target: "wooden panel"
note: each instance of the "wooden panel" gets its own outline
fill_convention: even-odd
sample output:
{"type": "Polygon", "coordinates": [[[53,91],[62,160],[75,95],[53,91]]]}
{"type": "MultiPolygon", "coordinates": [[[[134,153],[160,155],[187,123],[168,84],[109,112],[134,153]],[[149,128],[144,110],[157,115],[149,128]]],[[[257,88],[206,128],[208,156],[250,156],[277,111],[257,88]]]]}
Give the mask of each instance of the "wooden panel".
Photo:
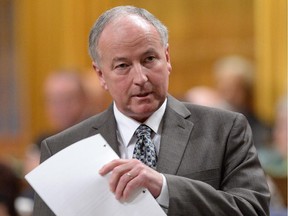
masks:
{"type": "Polygon", "coordinates": [[[21,76],[18,70],[17,64],[15,64],[16,60],[15,45],[13,40],[14,36],[14,14],[13,1],[5,0],[0,0],[0,63],[1,67],[0,78],[0,156],[1,158],[7,155],[9,151],[9,157],[21,157],[27,140],[28,129],[25,124],[26,122],[24,117],[25,107],[25,101],[24,103],[25,93],[23,92],[21,76]]]}
{"type": "Polygon", "coordinates": [[[287,95],[287,0],[281,0],[275,1],[269,0],[255,0],[255,35],[256,49],[255,53],[257,58],[256,64],[258,69],[257,72],[257,79],[255,91],[255,100],[256,110],[259,115],[268,122],[273,122],[275,105],[278,99],[285,94],[287,95]]]}

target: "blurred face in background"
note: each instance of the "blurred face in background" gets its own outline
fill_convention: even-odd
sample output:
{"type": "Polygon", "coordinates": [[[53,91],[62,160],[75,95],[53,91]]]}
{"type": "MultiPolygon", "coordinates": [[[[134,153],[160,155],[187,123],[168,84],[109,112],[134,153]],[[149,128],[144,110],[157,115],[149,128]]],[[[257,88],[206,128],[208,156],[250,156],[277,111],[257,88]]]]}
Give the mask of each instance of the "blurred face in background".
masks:
{"type": "Polygon", "coordinates": [[[248,105],[247,103],[248,101],[248,90],[242,78],[232,73],[230,74],[227,72],[226,74],[219,78],[218,77],[217,84],[217,88],[222,98],[230,105],[232,109],[237,111],[241,110],[245,110],[248,105]]]}
{"type": "Polygon", "coordinates": [[[220,95],[228,104],[232,110],[240,112],[249,112],[251,108],[252,97],[251,93],[253,87],[254,75],[254,67],[252,62],[242,56],[236,55],[231,55],[218,59],[215,63],[214,68],[214,72],[216,84],[217,89],[220,95]]]}
{"type": "Polygon", "coordinates": [[[47,112],[48,117],[51,124],[54,129],[58,130],[62,130],[75,124],[81,119],[83,113],[83,109],[85,105],[85,99],[84,94],[77,81],[64,76],[59,76],[56,74],[48,78],[45,84],[44,95],[45,93],[45,104],[47,112]]]}

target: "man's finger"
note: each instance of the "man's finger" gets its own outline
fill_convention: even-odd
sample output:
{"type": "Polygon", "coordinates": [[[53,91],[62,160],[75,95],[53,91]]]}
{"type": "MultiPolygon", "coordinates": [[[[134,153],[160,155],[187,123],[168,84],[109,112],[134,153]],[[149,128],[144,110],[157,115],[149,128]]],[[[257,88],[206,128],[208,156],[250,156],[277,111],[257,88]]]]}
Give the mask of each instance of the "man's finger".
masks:
{"type": "Polygon", "coordinates": [[[110,172],[116,167],[123,164],[128,162],[130,160],[122,159],[116,159],[114,160],[113,160],[110,162],[106,164],[99,170],[99,174],[103,176],[104,175],[108,174],[110,172]]]}

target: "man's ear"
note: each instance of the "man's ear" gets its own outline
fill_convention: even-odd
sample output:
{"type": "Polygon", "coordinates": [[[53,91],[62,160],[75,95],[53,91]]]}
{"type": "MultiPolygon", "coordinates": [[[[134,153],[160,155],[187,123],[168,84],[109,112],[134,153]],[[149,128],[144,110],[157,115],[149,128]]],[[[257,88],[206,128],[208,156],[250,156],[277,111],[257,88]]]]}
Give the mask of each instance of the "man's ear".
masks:
{"type": "Polygon", "coordinates": [[[172,70],[171,62],[170,59],[169,44],[167,44],[165,52],[165,55],[167,63],[167,68],[169,72],[169,74],[172,70]]]}
{"type": "Polygon", "coordinates": [[[108,87],[106,83],[104,75],[100,67],[94,62],[92,62],[93,69],[94,69],[99,79],[100,83],[100,84],[104,90],[108,90],[108,87]]]}

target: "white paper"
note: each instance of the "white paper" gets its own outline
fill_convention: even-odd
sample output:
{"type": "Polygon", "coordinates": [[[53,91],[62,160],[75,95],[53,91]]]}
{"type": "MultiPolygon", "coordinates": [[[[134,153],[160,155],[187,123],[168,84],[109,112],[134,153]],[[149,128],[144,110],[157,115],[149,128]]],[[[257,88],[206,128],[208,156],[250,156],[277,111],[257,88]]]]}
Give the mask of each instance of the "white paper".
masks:
{"type": "Polygon", "coordinates": [[[104,177],[98,174],[99,169],[105,164],[118,157],[102,136],[98,134],[75,143],[54,155],[25,176],[26,179],[29,183],[55,214],[59,216],[93,216],[97,215],[102,216],[162,216],[166,215],[147,189],[143,189],[138,192],[131,201],[123,203],[117,200],[114,195],[109,189],[108,181],[110,174],[104,177]]]}

